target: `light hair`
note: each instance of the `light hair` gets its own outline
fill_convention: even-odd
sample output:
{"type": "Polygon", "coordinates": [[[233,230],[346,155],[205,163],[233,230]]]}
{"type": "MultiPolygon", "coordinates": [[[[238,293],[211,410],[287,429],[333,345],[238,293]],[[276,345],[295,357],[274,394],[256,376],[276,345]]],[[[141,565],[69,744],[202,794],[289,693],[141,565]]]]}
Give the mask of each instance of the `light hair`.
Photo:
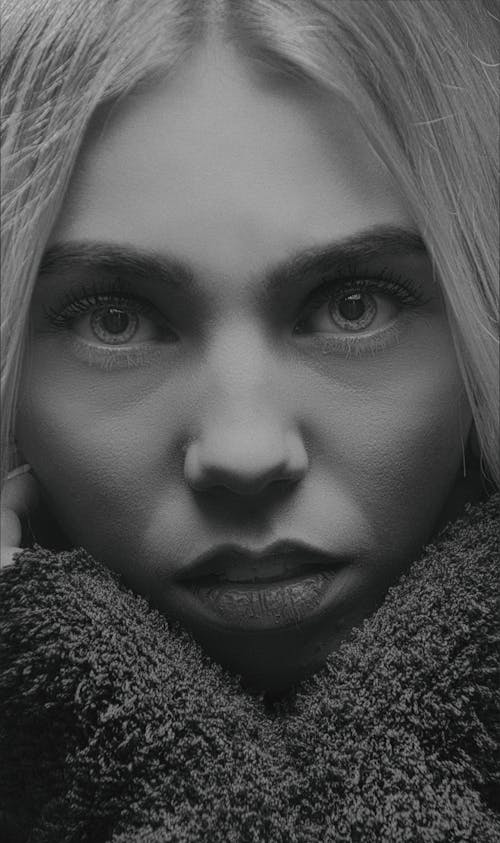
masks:
{"type": "Polygon", "coordinates": [[[174,69],[202,39],[215,32],[268,66],[335,91],[350,101],[373,147],[397,180],[423,236],[445,299],[450,324],[486,471],[498,484],[499,376],[497,335],[499,228],[498,203],[498,64],[495,53],[498,37],[495,0],[212,0],[4,0],[2,11],[2,302],[2,478],[8,469],[20,375],[25,351],[30,300],[49,235],[58,217],[84,135],[97,108],[174,69]]]}

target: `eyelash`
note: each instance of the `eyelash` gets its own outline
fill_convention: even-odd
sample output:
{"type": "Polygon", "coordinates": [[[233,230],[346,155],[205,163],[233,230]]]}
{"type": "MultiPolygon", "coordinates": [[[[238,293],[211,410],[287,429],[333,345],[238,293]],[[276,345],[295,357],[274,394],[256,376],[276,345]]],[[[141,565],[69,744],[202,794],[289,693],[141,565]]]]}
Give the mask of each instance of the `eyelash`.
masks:
{"type": "Polygon", "coordinates": [[[124,279],[116,278],[112,280],[95,280],[91,285],[83,284],[72,292],[66,294],[54,307],[46,307],[43,312],[51,332],[58,333],[64,332],[70,340],[72,351],[77,358],[91,366],[98,366],[106,371],[137,368],[158,360],[161,353],[157,343],[145,343],[135,346],[114,347],[93,345],[76,336],[70,337],[69,331],[77,318],[86,314],[94,308],[106,305],[121,307],[132,307],[138,314],[154,318],[168,330],[168,326],[156,309],[148,300],[136,295],[133,284],[124,279]]]}
{"type": "MultiPolygon", "coordinates": [[[[361,273],[359,267],[351,266],[344,273],[343,277],[328,279],[313,291],[302,305],[293,333],[297,335],[301,334],[300,326],[315,312],[332,301],[344,287],[347,294],[355,292],[368,292],[391,296],[398,304],[402,311],[418,308],[428,303],[418,285],[410,279],[405,279],[394,274],[386,268],[378,272],[361,273]]],[[[76,320],[94,308],[108,305],[132,307],[139,314],[163,321],[154,306],[146,299],[137,296],[131,283],[124,279],[116,278],[112,280],[96,280],[89,286],[83,284],[71,293],[67,293],[56,306],[44,308],[44,316],[53,332],[68,332],[76,320]]],[[[130,346],[117,347],[95,346],[77,338],[72,338],[73,348],[78,357],[91,365],[98,365],[107,370],[118,368],[134,368],[148,362],[159,353],[158,345],[153,343],[142,343],[135,348],[130,346]]],[[[374,352],[398,342],[402,326],[392,325],[370,336],[325,334],[315,337],[315,341],[325,348],[325,352],[338,351],[345,355],[360,354],[367,350],[374,352]]]]}
{"type": "Polygon", "coordinates": [[[386,268],[381,271],[362,274],[354,268],[343,276],[333,280],[329,279],[322,284],[306,300],[305,307],[308,313],[312,312],[323,304],[331,301],[338,290],[344,287],[350,292],[372,292],[389,295],[397,298],[401,306],[413,306],[427,303],[425,298],[415,282],[393,274],[386,268]]]}
{"type": "Polygon", "coordinates": [[[59,330],[67,330],[79,316],[84,315],[92,308],[107,305],[123,306],[133,304],[136,311],[143,315],[153,316],[156,311],[149,301],[137,296],[134,292],[131,284],[118,278],[110,282],[94,282],[90,288],[83,284],[73,292],[68,294],[54,307],[44,308],[44,315],[52,327],[59,330]]]}
{"type": "MultiPolygon", "coordinates": [[[[301,316],[295,326],[294,333],[300,335],[300,327],[311,315],[322,307],[331,303],[341,290],[345,290],[345,294],[364,292],[392,297],[397,303],[402,312],[419,309],[429,304],[430,299],[424,295],[419,285],[412,280],[392,272],[386,267],[376,272],[370,271],[362,272],[358,266],[353,265],[344,271],[344,276],[327,280],[312,292],[303,304],[301,310],[301,316]]],[[[401,325],[392,322],[388,327],[368,336],[362,334],[341,336],[322,334],[317,339],[327,352],[337,350],[348,356],[368,351],[375,352],[398,342],[401,332],[401,325]]]]}

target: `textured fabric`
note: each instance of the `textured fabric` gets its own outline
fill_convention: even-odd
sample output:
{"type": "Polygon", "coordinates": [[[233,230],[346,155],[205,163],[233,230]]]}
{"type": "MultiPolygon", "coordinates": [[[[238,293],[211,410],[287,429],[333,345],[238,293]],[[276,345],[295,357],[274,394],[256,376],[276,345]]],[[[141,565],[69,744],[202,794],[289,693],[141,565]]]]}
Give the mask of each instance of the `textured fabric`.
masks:
{"type": "Polygon", "coordinates": [[[382,607],[327,660],[327,665],[276,703],[243,690],[238,680],[212,661],[181,628],[173,626],[82,550],[54,554],[40,548],[24,551],[0,579],[2,630],[0,654],[1,750],[0,792],[4,813],[4,840],[25,839],[43,843],[150,843],[196,841],[295,843],[428,841],[488,843],[500,840],[500,822],[494,806],[498,782],[498,499],[496,495],[447,528],[388,593],[382,607]]]}

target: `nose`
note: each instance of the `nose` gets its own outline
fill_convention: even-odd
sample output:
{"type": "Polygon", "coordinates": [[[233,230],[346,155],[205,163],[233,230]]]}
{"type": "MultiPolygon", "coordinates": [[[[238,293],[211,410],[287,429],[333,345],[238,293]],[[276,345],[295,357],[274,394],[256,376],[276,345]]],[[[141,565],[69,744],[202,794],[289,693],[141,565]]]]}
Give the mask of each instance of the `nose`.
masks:
{"type": "Polygon", "coordinates": [[[215,422],[203,437],[189,444],[185,459],[185,477],[188,484],[196,491],[202,491],[219,486],[241,495],[257,494],[276,481],[297,482],[306,474],[308,466],[308,459],[302,438],[297,430],[282,431],[274,419],[241,420],[230,425],[215,422]]]}
{"type": "Polygon", "coordinates": [[[202,491],[215,487],[222,487],[241,495],[252,495],[279,481],[298,482],[308,470],[308,458],[303,439],[290,404],[290,396],[295,393],[287,379],[286,367],[279,363],[258,332],[238,324],[220,333],[209,352],[205,383],[205,398],[199,401],[198,434],[186,448],[184,471],[186,481],[193,490],[202,491]]]}

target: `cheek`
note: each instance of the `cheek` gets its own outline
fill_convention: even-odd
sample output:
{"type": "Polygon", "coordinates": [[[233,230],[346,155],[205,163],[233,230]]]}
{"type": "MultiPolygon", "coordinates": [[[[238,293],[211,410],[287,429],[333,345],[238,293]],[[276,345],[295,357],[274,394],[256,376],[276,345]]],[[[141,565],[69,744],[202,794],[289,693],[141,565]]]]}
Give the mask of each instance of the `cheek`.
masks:
{"type": "Polygon", "coordinates": [[[117,396],[109,395],[106,402],[102,388],[93,391],[80,381],[65,377],[48,379],[41,373],[29,379],[21,399],[16,434],[20,447],[42,485],[48,505],[73,543],[82,544],[91,552],[101,555],[103,551],[110,560],[130,543],[136,548],[139,536],[144,534],[159,488],[178,481],[180,462],[173,467],[174,439],[173,429],[177,424],[176,418],[150,419],[153,412],[143,395],[134,403],[118,402],[117,396]]]}
{"type": "Polygon", "coordinates": [[[410,552],[429,537],[456,479],[462,458],[462,445],[471,422],[471,415],[454,355],[449,347],[443,347],[441,355],[425,355],[412,359],[402,357],[391,365],[381,366],[379,361],[361,378],[352,377],[347,387],[346,380],[332,388],[317,390],[322,421],[318,437],[320,448],[319,460],[327,474],[326,485],[344,491],[370,534],[368,541],[380,548],[399,547],[402,552],[410,552]]]}

